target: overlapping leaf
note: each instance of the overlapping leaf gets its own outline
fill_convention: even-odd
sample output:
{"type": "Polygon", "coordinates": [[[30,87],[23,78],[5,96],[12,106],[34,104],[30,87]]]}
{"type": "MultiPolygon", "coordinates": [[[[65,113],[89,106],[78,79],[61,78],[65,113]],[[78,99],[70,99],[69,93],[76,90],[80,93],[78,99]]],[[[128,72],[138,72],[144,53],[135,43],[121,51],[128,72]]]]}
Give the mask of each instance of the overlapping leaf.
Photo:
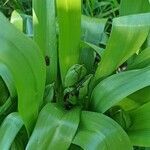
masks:
{"type": "MultiPolygon", "coordinates": [[[[135,57],[132,63],[128,64],[128,70],[134,69],[138,69],[143,68],[147,66],[150,66],[150,49],[149,47],[147,48],[140,53],[140,54],[135,57]]],[[[150,86],[148,87],[147,87],[136,92],[129,96],[132,99],[137,102],[142,104],[146,102],[150,101],[150,86]]]]}
{"type": "Polygon", "coordinates": [[[43,0],[33,0],[33,23],[34,39],[39,46],[45,57],[47,64],[47,84],[56,81],[57,75],[57,47],[56,30],[56,21],[55,16],[56,18],[55,11],[55,0],[47,0],[43,2],[43,0]]]}
{"type": "Polygon", "coordinates": [[[147,68],[136,70],[128,71],[121,73],[113,75],[107,78],[101,82],[94,88],[91,99],[91,106],[92,110],[100,112],[104,112],[119,102],[126,97],[140,89],[141,89],[147,86],[150,86],[150,67],[147,67],[147,68]]]}
{"type": "Polygon", "coordinates": [[[56,2],[58,19],[59,29],[59,60],[61,76],[62,82],[64,82],[64,78],[69,68],[75,64],[78,64],[79,60],[80,50],[80,46],[81,28],[81,0],[57,0],[56,2]]]}
{"type": "Polygon", "coordinates": [[[149,32],[150,26],[150,22],[149,17],[150,19],[150,13],[146,13],[144,14],[132,15],[128,16],[120,17],[114,19],[113,22],[112,30],[106,49],[104,53],[101,61],[98,67],[96,73],[95,78],[96,82],[99,78],[105,77],[109,75],[118,67],[137,51],[139,50],[143,43],[146,39],[149,32]]]}
{"type": "Polygon", "coordinates": [[[7,116],[0,127],[0,149],[5,150],[9,150],[12,143],[19,131],[22,127],[23,126],[23,122],[19,114],[17,113],[11,113],[11,114],[7,116]]]}
{"type": "Polygon", "coordinates": [[[28,144],[26,148],[26,150],[36,149],[41,150],[46,149],[44,150],[53,149],[57,149],[66,150],[70,145],[78,127],[79,121],[79,116],[80,112],[78,108],[76,109],[74,109],[68,112],[66,112],[60,107],[56,104],[47,104],[42,110],[40,113],[39,117],[34,130],[32,134],[28,144]]]}
{"type": "Polygon", "coordinates": [[[97,150],[104,150],[108,149],[115,150],[124,150],[132,150],[132,147],[129,139],[127,135],[119,125],[111,119],[101,114],[95,113],[93,112],[83,111],[81,116],[81,120],[79,128],[77,133],[73,141],[74,144],[78,145],[85,150],[92,150],[90,149],[97,150]]]}
{"type": "Polygon", "coordinates": [[[45,82],[45,67],[44,60],[40,51],[37,45],[20,32],[8,22],[6,18],[1,14],[0,15],[0,46],[1,44],[0,51],[0,64],[2,64],[10,73],[12,77],[14,82],[14,86],[16,89],[18,97],[18,110],[25,123],[26,128],[27,127],[28,131],[31,131],[37,117],[38,113],[39,106],[41,105],[42,101],[45,82]]]}

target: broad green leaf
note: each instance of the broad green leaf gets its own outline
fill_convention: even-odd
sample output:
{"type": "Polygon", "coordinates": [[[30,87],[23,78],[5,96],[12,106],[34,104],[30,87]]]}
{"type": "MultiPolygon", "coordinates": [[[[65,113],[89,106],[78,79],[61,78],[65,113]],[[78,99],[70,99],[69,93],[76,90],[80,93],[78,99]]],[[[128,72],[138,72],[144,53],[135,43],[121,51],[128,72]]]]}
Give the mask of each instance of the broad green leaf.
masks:
{"type": "MultiPolygon", "coordinates": [[[[135,58],[132,63],[128,64],[128,69],[131,69],[142,68],[150,65],[150,48],[147,48],[144,50],[136,57],[135,58]]],[[[140,90],[130,95],[129,98],[130,98],[137,102],[142,104],[150,101],[150,87],[146,87],[146,88],[140,90]]]]}
{"type": "Polygon", "coordinates": [[[81,147],[85,150],[107,150],[105,149],[112,150],[120,150],[121,147],[121,150],[132,150],[132,147],[129,139],[127,135],[123,129],[114,121],[110,118],[102,114],[97,113],[93,112],[83,111],[81,117],[80,125],[76,135],[73,141],[73,144],[79,145],[81,147]]]}
{"type": "Polygon", "coordinates": [[[42,54],[37,46],[33,41],[17,30],[14,26],[9,23],[5,17],[1,14],[0,15],[0,27],[1,25],[0,32],[0,64],[4,64],[3,65],[10,73],[13,79],[14,83],[14,87],[16,87],[17,94],[18,98],[18,109],[19,113],[23,119],[23,120],[28,131],[28,134],[32,129],[37,118],[39,108],[42,102],[43,95],[45,83],[45,67],[44,60],[42,56],[42,54]]]}
{"type": "Polygon", "coordinates": [[[101,42],[105,26],[107,19],[101,19],[90,17],[83,15],[82,16],[81,24],[82,28],[82,39],[87,42],[97,45],[101,42]]]}
{"type": "Polygon", "coordinates": [[[34,39],[35,41],[39,46],[45,57],[45,60],[47,65],[46,70],[47,68],[47,77],[46,82],[47,80],[47,84],[52,83],[57,80],[57,47],[56,28],[56,21],[55,16],[56,18],[55,9],[55,0],[45,0],[47,1],[39,0],[33,0],[33,25],[34,39]]]}
{"type": "Polygon", "coordinates": [[[134,69],[138,69],[143,68],[149,66],[150,66],[150,47],[147,48],[140,53],[140,54],[136,56],[132,63],[128,65],[128,70],[134,69]]]}
{"type": "Polygon", "coordinates": [[[150,102],[149,102],[138,108],[137,109],[130,112],[130,116],[132,121],[132,125],[131,126],[128,130],[128,134],[133,145],[137,146],[150,147],[150,110],[149,112],[150,108],[150,102]]]}
{"type": "Polygon", "coordinates": [[[139,13],[143,13],[150,12],[150,5],[149,0],[137,0],[139,1],[135,0],[121,0],[120,9],[120,14],[121,16],[124,15],[134,14],[139,13]]]}
{"type": "Polygon", "coordinates": [[[96,82],[98,79],[109,75],[118,67],[124,62],[138,50],[142,45],[146,39],[147,36],[149,32],[150,26],[150,13],[147,13],[143,14],[133,15],[121,17],[116,18],[113,20],[112,31],[106,47],[106,49],[102,57],[102,59],[98,67],[96,73],[95,78],[96,82]],[[119,42],[118,40],[119,37],[119,42]]]}
{"type": "Polygon", "coordinates": [[[56,149],[66,150],[70,145],[78,127],[79,121],[79,116],[80,112],[78,108],[73,109],[68,112],[65,111],[60,107],[56,104],[50,103],[52,104],[47,104],[42,110],[39,115],[35,128],[32,134],[28,144],[26,148],[26,150],[33,150],[56,149]]]}
{"type": "Polygon", "coordinates": [[[0,127],[0,149],[3,150],[9,150],[12,143],[19,131],[22,127],[23,126],[23,122],[19,114],[17,113],[11,113],[11,114],[7,116],[0,127]]]}
{"type": "Polygon", "coordinates": [[[147,68],[136,70],[128,71],[113,75],[100,82],[94,89],[92,93],[91,100],[91,106],[92,110],[100,112],[104,112],[110,108],[115,105],[126,97],[135,92],[141,89],[150,85],[150,67],[147,67],[147,68]]]}
{"type": "Polygon", "coordinates": [[[59,33],[59,59],[60,71],[61,75],[62,83],[64,83],[64,79],[67,72],[70,67],[76,64],[78,64],[79,60],[80,50],[80,46],[81,28],[81,0],[56,0],[57,12],[58,17],[59,33]]]}

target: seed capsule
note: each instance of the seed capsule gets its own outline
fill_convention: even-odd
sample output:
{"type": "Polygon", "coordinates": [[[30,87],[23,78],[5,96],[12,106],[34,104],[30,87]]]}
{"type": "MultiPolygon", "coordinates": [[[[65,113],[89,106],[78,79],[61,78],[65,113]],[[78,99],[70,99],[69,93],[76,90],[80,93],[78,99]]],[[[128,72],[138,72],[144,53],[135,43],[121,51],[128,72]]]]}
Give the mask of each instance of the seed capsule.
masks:
{"type": "Polygon", "coordinates": [[[81,99],[86,98],[84,97],[88,95],[89,86],[89,82],[90,84],[91,78],[94,76],[91,74],[89,75],[87,75],[84,80],[82,84],[81,83],[81,87],[80,85],[78,89],[79,90],[79,94],[78,98],[81,99]]]}
{"type": "Polygon", "coordinates": [[[82,65],[76,64],[72,66],[68,71],[65,78],[65,84],[64,82],[66,88],[67,87],[73,86],[85,76],[87,71],[86,72],[86,68],[82,65]]]}

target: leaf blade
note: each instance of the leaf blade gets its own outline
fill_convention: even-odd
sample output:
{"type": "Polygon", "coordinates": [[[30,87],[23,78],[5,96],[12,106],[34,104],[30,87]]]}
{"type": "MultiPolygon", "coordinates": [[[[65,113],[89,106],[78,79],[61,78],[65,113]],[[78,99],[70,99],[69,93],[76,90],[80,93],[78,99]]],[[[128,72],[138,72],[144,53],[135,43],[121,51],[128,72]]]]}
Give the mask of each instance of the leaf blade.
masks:
{"type": "Polygon", "coordinates": [[[91,109],[99,112],[104,112],[119,102],[124,98],[137,91],[138,90],[150,85],[150,67],[147,67],[147,68],[136,70],[128,71],[121,73],[113,75],[107,78],[98,84],[94,89],[92,93],[91,100],[91,109]],[[143,78],[145,79],[143,82],[143,78]]]}
{"type": "Polygon", "coordinates": [[[18,110],[25,123],[25,125],[29,133],[33,127],[34,124],[38,114],[39,108],[42,102],[43,94],[45,83],[45,67],[44,60],[40,51],[36,44],[22,33],[17,30],[14,26],[10,24],[2,14],[0,14],[0,27],[1,25],[0,32],[0,42],[1,46],[0,51],[0,63],[4,64],[7,68],[12,76],[17,93],[18,97],[18,110]],[[3,30],[4,26],[7,30],[3,30]]]}
{"type": "Polygon", "coordinates": [[[10,147],[17,134],[23,125],[23,122],[21,118],[18,113],[12,113],[8,115],[5,119],[0,127],[0,149],[10,150],[9,149],[10,147]]]}
{"type": "Polygon", "coordinates": [[[32,135],[26,148],[27,150],[30,149],[37,149],[41,150],[46,149],[59,149],[61,148],[63,150],[67,149],[70,145],[71,143],[78,126],[79,122],[79,109],[75,109],[67,113],[61,108],[58,105],[54,104],[47,104],[42,110],[39,116],[39,118],[36,125],[32,135]]]}
{"type": "Polygon", "coordinates": [[[149,22],[150,13],[147,13],[143,14],[133,15],[116,18],[113,21],[113,25],[111,35],[108,41],[108,43],[106,47],[106,49],[102,57],[102,59],[97,69],[95,76],[95,82],[99,79],[103,77],[105,77],[109,75],[116,69],[132,55],[141,47],[145,40],[149,32],[150,26],[150,20],[149,22]],[[119,43],[116,42],[118,38],[119,36],[119,43]],[[115,61],[114,59],[115,57],[115,61]]]}
{"type": "Polygon", "coordinates": [[[104,150],[106,149],[119,150],[121,146],[122,148],[122,150],[131,149],[133,149],[132,148],[131,144],[127,135],[119,125],[111,119],[102,114],[95,113],[93,112],[83,111],[81,116],[81,120],[80,124],[79,129],[74,139],[73,144],[79,145],[81,147],[86,150],[90,150],[92,149],[97,150],[101,149],[104,150]]]}

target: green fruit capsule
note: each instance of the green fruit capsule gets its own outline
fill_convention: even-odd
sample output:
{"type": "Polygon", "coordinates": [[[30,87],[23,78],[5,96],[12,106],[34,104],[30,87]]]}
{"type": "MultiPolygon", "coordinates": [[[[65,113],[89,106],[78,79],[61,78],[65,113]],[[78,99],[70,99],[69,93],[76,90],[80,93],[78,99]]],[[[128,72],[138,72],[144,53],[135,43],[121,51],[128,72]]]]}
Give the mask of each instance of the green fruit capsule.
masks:
{"type": "Polygon", "coordinates": [[[76,64],[72,66],[68,71],[66,75],[65,80],[64,86],[67,87],[73,86],[77,83],[86,75],[87,71],[85,67],[82,65],[76,64]]]}
{"type": "Polygon", "coordinates": [[[78,87],[79,93],[79,99],[81,99],[86,98],[84,97],[88,94],[89,84],[91,80],[91,78],[94,76],[91,74],[89,75],[87,75],[84,80],[82,84],[80,84],[82,85],[78,87]]]}

